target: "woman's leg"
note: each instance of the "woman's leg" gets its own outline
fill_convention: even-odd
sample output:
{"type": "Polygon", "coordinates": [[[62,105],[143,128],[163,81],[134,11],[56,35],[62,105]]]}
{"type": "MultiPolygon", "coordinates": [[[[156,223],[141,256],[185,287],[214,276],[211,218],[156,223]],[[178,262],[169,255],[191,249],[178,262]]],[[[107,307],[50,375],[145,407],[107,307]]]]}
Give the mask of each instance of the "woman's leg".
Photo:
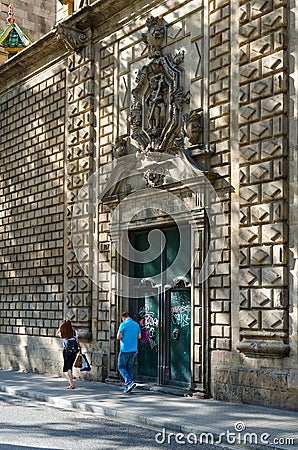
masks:
{"type": "Polygon", "coordinates": [[[69,386],[69,387],[73,387],[74,386],[73,384],[73,380],[72,369],[68,369],[67,374],[68,374],[69,386]]]}

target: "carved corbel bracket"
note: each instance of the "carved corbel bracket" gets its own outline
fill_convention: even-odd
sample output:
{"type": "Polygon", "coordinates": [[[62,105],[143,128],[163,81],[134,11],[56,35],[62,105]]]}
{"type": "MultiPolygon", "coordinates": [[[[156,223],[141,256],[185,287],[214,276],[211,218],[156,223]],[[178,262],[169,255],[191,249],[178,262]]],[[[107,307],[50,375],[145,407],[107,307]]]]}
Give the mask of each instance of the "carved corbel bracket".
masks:
{"type": "Polygon", "coordinates": [[[57,40],[62,40],[64,43],[67,50],[77,52],[87,44],[87,37],[86,33],[74,27],[70,27],[63,24],[58,24],[56,31],[57,40]]]}

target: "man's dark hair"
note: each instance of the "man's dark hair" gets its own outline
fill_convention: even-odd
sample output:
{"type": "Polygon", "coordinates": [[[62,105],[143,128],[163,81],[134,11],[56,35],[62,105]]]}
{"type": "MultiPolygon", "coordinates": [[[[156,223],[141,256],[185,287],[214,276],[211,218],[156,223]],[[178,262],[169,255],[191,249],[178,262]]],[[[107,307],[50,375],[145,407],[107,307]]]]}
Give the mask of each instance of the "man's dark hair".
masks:
{"type": "Polygon", "coordinates": [[[123,318],[129,318],[130,316],[131,315],[127,312],[123,312],[121,316],[123,318]]]}

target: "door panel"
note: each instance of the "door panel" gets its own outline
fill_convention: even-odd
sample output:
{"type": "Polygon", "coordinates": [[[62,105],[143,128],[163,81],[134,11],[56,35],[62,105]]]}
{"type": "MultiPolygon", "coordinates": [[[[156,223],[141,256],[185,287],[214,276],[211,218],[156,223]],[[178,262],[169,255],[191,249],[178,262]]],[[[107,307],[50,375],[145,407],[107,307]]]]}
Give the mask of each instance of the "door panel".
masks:
{"type": "Polygon", "coordinates": [[[140,280],[140,285],[131,287],[138,293],[137,298],[131,300],[131,307],[141,328],[142,338],[139,344],[137,364],[137,378],[141,381],[157,381],[161,384],[189,385],[191,380],[190,363],[191,308],[190,289],[187,287],[190,281],[190,227],[182,227],[183,236],[180,235],[181,229],[172,227],[167,229],[160,230],[155,235],[148,230],[141,232],[137,232],[131,235],[131,241],[134,248],[140,252],[145,252],[143,261],[133,263],[132,257],[131,274],[140,280]],[[183,288],[176,286],[176,278],[183,279],[183,288]],[[149,285],[153,281],[150,287],[143,285],[143,281],[148,278],[149,285]],[[148,258],[149,250],[155,258],[148,258]]]}
{"type": "MultiPolygon", "coordinates": [[[[146,252],[146,257],[144,257],[145,262],[139,262],[134,264],[134,271],[133,275],[137,278],[142,278],[153,277],[156,284],[160,283],[161,263],[160,245],[161,246],[159,235],[151,235],[149,245],[148,236],[149,232],[145,232],[145,233],[133,235],[132,244],[135,249],[140,252],[146,252]],[[149,254],[158,255],[156,258],[150,256],[149,254]],[[147,253],[149,248],[150,247],[151,252],[147,253]]],[[[133,254],[132,257],[133,260],[133,254]]]]}
{"type": "Polygon", "coordinates": [[[190,282],[190,267],[191,255],[190,257],[191,247],[190,231],[189,227],[181,227],[180,230],[176,228],[167,230],[165,231],[166,238],[165,261],[166,274],[167,274],[166,278],[165,283],[171,285],[173,281],[177,276],[181,276],[185,277],[190,282]]]}
{"type": "Polygon", "coordinates": [[[170,379],[172,384],[190,383],[191,376],[190,367],[190,348],[191,338],[190,334],[191,326],[191,311],[190,290],[179,290],[170,292],[170,379]]]}
{"type": "Polygon", "coordinates": [[[138,356],[138,378],[145,380],[156,380],[157,376],[158,354],[159,317],[158,316],[158,295],[145,295],[144,297],[138,300],[137,314],[138,320],[141,330],[142,337],[139,343],[138,356]]]}

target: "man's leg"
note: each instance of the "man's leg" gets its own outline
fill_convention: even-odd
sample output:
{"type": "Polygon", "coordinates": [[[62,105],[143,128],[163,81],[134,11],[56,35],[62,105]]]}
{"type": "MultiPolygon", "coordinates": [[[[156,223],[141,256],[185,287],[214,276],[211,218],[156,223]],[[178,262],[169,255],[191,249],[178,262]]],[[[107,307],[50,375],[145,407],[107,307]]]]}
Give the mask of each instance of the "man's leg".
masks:
{"type": "Polygon", "coordinates": [[[130,376],[127,370],[127,363],[129,355],[129,353],[124,352],[120,352],[118,356],[118,369],[125,382],[126,387],[131,381],[130,376]]]}
{"type": "Polygon", "coordinates": [[[131,352],[127,362],[127,371],[129,376],[130,382],[126,385],[126,389],[125,391],[126,393],[130,393],[132,389],[136,387],[136,383],[133,380],[133,367],[135,358],[137,354],[137,352],[131,352]]]}
{"type": "Polygon", "coordinates": [[[130,382],[130,383],[133,382],[133,369],[135,358],[137,354],[137,352],[131,352],[127,362],[127,371],[129,376],[130,382]]]}

